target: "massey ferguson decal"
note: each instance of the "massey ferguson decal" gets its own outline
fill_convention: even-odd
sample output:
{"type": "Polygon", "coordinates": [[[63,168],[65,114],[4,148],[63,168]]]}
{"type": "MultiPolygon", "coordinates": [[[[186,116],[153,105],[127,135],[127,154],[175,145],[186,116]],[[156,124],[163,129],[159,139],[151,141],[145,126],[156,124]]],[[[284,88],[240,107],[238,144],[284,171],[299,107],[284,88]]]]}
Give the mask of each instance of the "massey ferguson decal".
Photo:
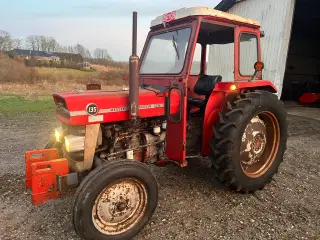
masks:
{"type": "Polygon", "coordinates": [[[130,109],[127,107],[122,107],[120,108],[115,108],[103,109],[99,112],[102,113],[118,112],[122,112],[127,111],[130,109]]]}
{"type": "Polygon", "coordinates": [[[148,105],[141,105],[140,104],[139,109],[147,109],[160,108],[164,107],[164,104],[152,104],[148,105]]]}
{"type": "Polygon", "coordinates": [[[163,23],[167,23],[176,19],[176,11],[173,11],[168,13],[163,15],[163,20],[162,18],[163,23]]]}
{"type": "MultiPolygon", "coordinates": [[[[86,111],[74,111],[70,112],[70,116],[77,116],[90,115],[92,116],[97,114],[120,112],[124,112],[129,111],[129,108],[127,107],[115,108],[102,109],[98,110],[98,108],[96,104],[90,103],[92,104],[88,104],[86,108],[86,111]]],[[[146,109],[163,108],[164,106],[164,104],[150,104],[146,105],[140,105],[139,108],[143,110],[146,109]]]]}

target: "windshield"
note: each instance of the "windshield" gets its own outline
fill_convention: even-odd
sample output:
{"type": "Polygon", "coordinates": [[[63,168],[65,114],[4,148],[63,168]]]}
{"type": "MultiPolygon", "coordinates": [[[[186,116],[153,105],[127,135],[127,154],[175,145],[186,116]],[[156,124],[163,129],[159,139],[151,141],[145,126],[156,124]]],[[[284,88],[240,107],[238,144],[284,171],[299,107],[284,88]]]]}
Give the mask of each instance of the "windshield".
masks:
{"type": "Polygon", "coordinates": [[[181,72],[183,68],[187,49],[191,33],[191,28],[186,28],[159,34],[151,37],[149,41],[145,56],[142,62],[140,70],[140,74],[177,74],[181,72]]]}

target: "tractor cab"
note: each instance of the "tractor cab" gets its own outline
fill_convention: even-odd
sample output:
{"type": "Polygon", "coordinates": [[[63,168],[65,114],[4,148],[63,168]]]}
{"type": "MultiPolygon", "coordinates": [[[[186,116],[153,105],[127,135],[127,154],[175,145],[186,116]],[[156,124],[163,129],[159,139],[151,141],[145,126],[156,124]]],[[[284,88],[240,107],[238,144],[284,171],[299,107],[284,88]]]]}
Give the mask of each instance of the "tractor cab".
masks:
{"type": "MultiPolygon", "coordinates": [[[[256,62],[261,61],[260,46],[260,26],[259,22],[219,11],[209,8],[199,7],[195,8],[185,8],[165,14],[152,21],[151,25],[151,29],[141,56],[139,77],[142,85],[149,85],[154,87],[161,86],[171,86],[175,80],[182,82],[188,78],[189,97],[204,97],[209,94],[208,92],[213,90],[214,84],[223,80],[224,82],[231,81],[250,80],[254,72],[253,66],[256,62]],[[222,53],[232,49],[232,54],[224,56],[223,63],[228,63],[224,66],[215,61],[214,57],[224,55],[222,53]],[[221,76],[222,72],[225,74],[222,67],[230,69],[228,75],[221,76]]],[[[190,104],[198,105],[203,102],[189,99],[190,104]]],[[[261,75],[257,78],[261,79],[261,75]]]]}
{"type": "MultiPolygon", "coordinates": [[[[157,89],[161,92],[167,92],[166,113],[168,122],[167,137],[167,148],[166,152],[169,158],[179,161],[183,164],[187,156],[186,142],[187,136],[186,130],[190,113],[200,114],[202,129],[198,142],[204,143],[197,152],[204,156],[208,154],[210,150],[207,141],[212,135],[212,128],[205,123],[206,116],[210,115],[215,106],[216,98],[215,93],[224,91],[231,92],[238,92],[242,85],[254,80],[261,80],[262,75],[261,71],[255,72],[254,66],[256,62],[261,62],[260,37],[260,25],[257,21],[218,11],[214,9],[201,7],[185,8],[165,14],[157,18],[151,22],[151,29],[141,56],[139,76],[141,87],[157,89]],[[176,105],[177,100],[180,106],[177,111],[170,109],[170,105],[176,105]]],[[[266,84],[260,81],[260,85],[266,84]]]]}

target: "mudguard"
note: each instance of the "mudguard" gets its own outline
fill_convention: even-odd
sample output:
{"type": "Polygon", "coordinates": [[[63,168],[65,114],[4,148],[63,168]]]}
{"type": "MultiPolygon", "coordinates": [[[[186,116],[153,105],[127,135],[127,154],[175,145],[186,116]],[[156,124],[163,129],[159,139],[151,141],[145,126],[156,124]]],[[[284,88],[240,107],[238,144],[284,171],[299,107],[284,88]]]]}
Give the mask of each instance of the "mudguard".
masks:
{"type": "Polygon", "coordinates": [[[209,155],[211,150],[210,147],[210,141],[213,136],[213,128],[214,123],[218,120],[219,114],[225,107],[228,100],[242,92],[247,89],[257,89],[269,91],[275,93],[277,92],[277,88],[274,86],[272,82],[265,80],[256,80],[258,81],[246,82],[223,82],[217,83],[209,99],[206,107],[204,119],[203,130],[202,145],[201,156],[205,156],[209,155]]]}

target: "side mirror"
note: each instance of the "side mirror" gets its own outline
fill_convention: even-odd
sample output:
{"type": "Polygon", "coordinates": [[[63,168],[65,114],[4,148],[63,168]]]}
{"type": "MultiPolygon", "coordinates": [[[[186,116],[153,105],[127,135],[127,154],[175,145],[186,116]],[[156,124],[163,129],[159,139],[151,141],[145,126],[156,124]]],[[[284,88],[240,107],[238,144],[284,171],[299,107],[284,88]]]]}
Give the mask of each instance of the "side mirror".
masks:
{"type": "Polygon", "coordinates": [[[260,62],[256,62],[254,65],[255,72],[253,76],[252,77],[251,81],[255,80],[259,72],[261,72],[264,68],[264,63],[259,61],[260,62]]]}

